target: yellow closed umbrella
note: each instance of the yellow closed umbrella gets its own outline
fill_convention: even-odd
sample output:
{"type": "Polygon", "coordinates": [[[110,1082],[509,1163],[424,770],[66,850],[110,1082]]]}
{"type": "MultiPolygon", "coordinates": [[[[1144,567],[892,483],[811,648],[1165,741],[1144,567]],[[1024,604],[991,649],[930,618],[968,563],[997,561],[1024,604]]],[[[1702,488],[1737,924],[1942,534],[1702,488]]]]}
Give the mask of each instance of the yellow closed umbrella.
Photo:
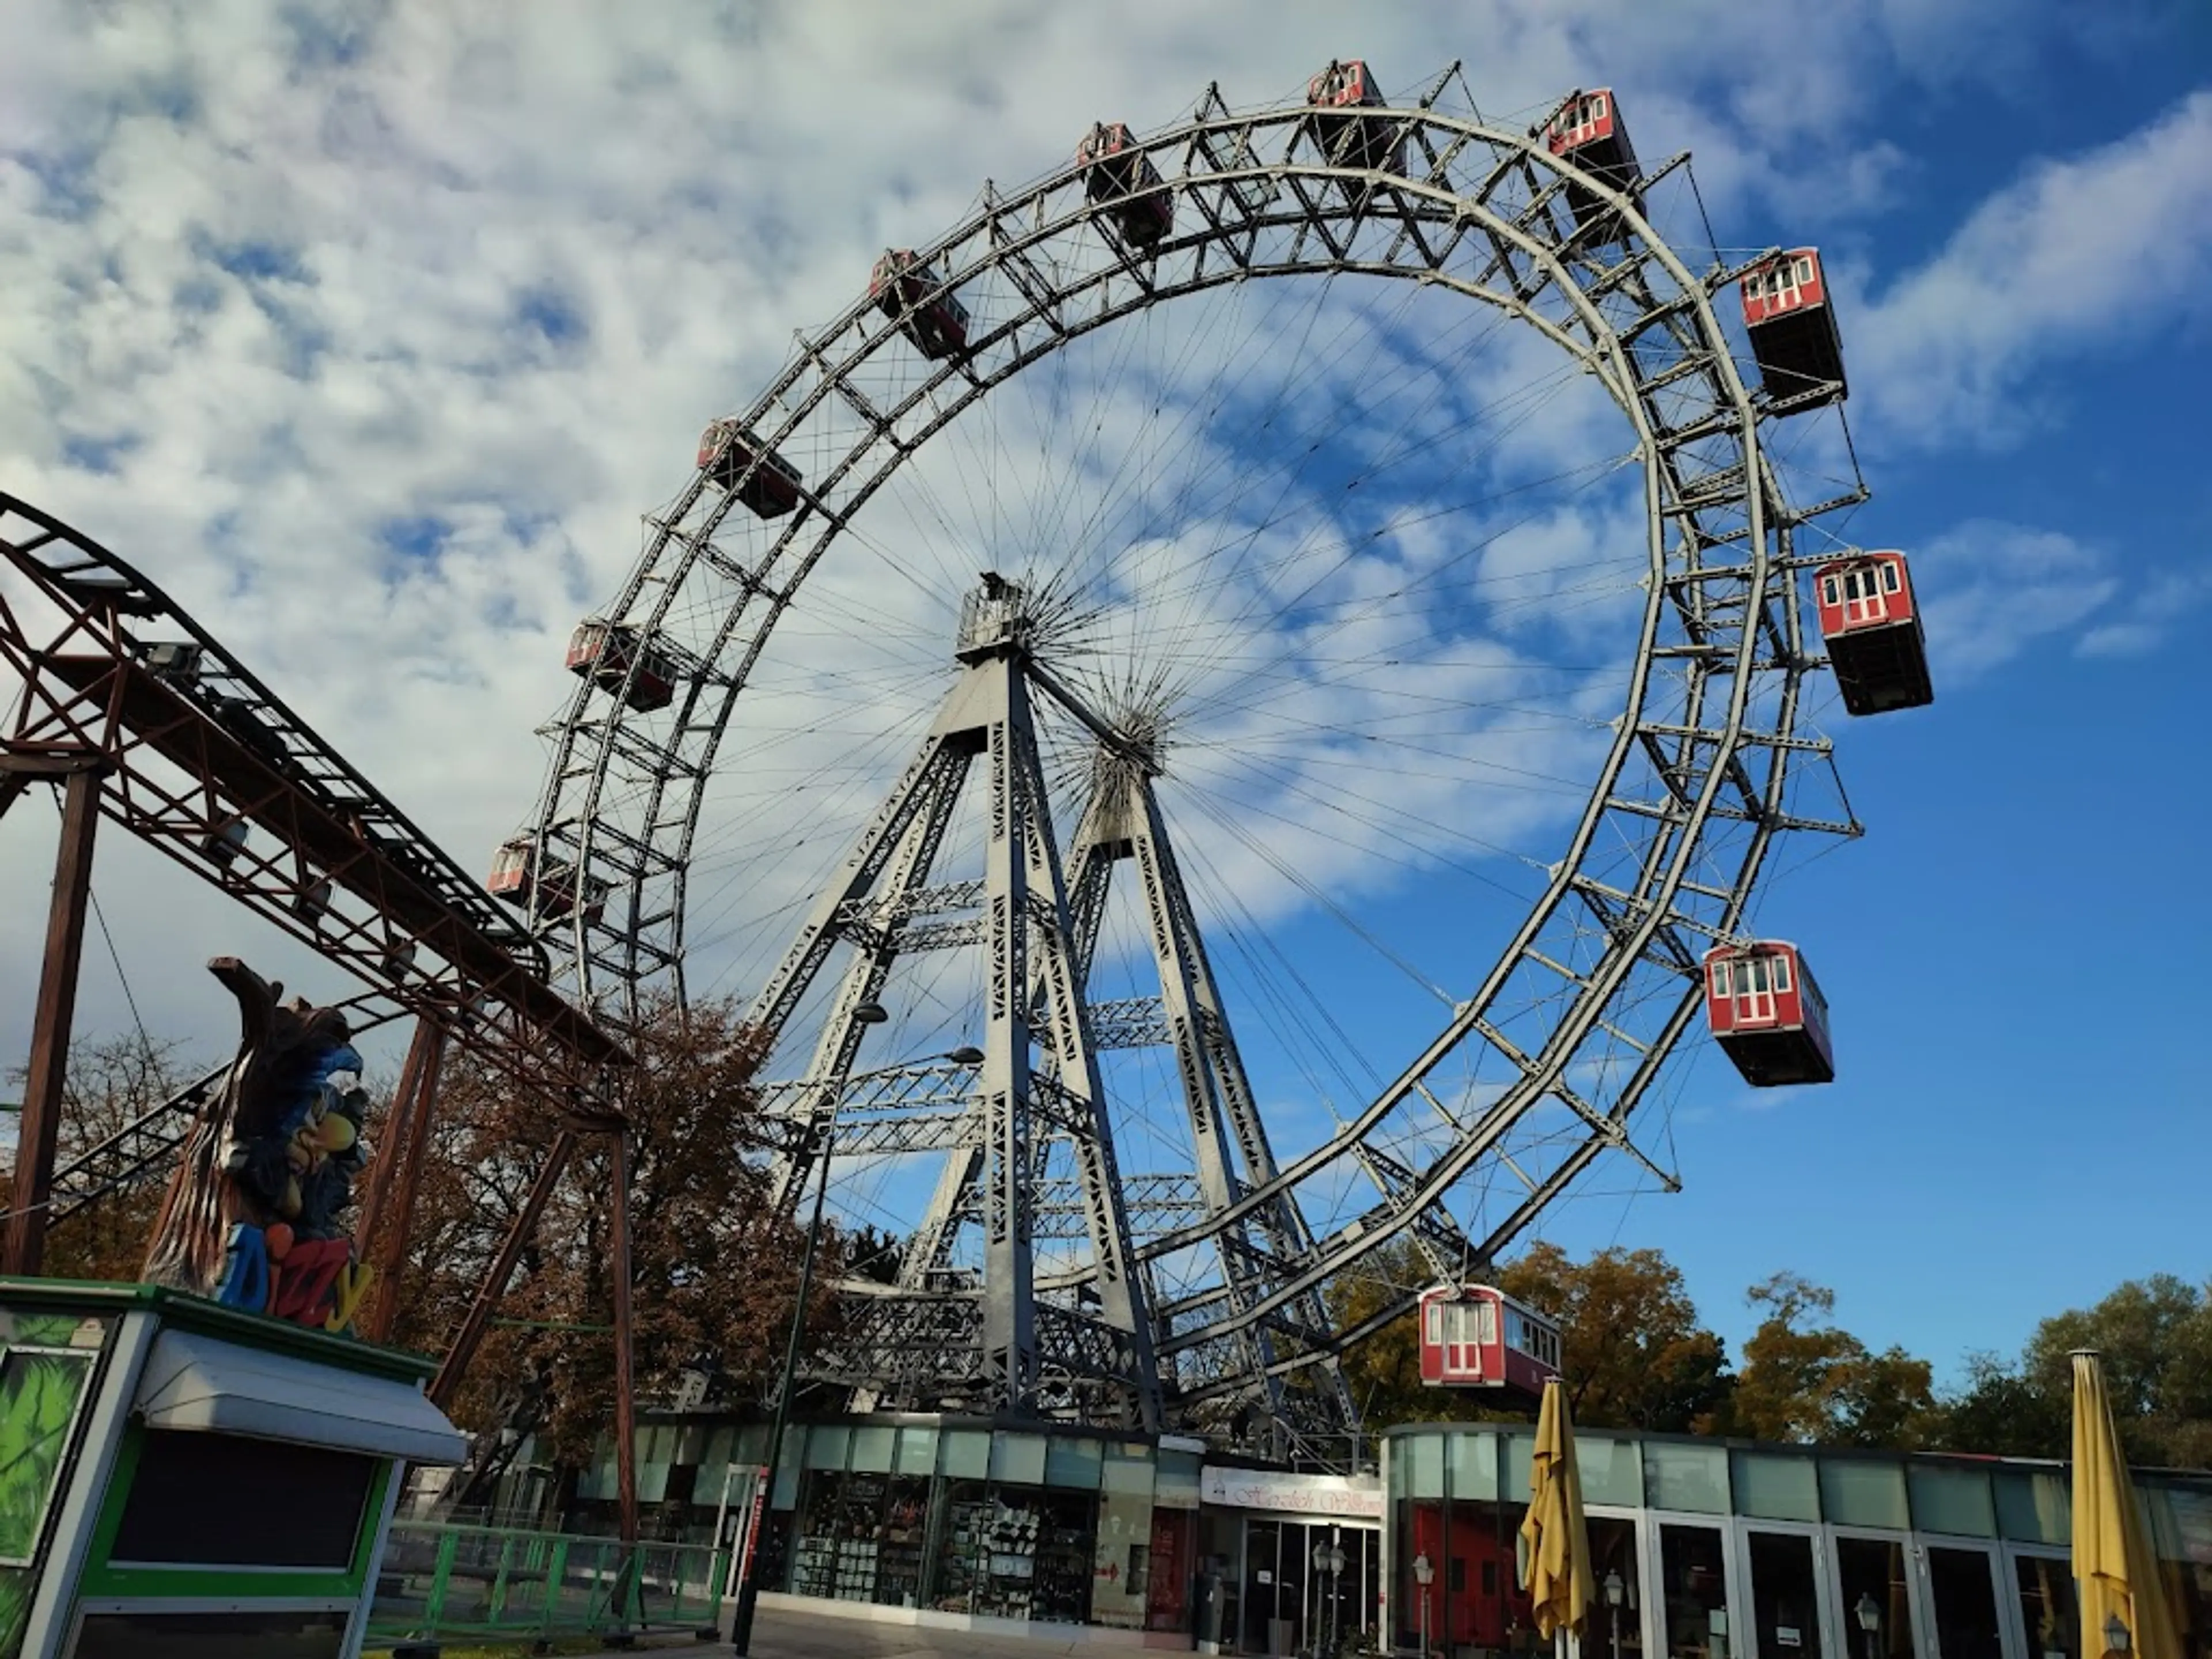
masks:
{"type": "Polygon", "coordinates": [[[2099,1355],[2090,1349],[2072,1353],[2074,1376],[2071,1566],[2078,1585],[2082,1659],[2095,1659],[2115,1647],[2110,1623],[2116,1616],[2133,1653],[2143,1659],[2179,1659],[2179,1649],[2155,1558],[2118,1438],[2099,1355]]]}
{"type": "Polygon", "coordinates": [[[1562,1384],[1556,1376],[1547,1382],[1541,1401],[1531,1474],[1531,1501],[1520,1532],[1527,1550],[1523,1581],[1533,1604],[1533,1614],[1540,1634],[1549,1640],[1561,1632],[1580,1632],[1593,1596],[1592,1569],[1571,1419],[1562,1384]]]}

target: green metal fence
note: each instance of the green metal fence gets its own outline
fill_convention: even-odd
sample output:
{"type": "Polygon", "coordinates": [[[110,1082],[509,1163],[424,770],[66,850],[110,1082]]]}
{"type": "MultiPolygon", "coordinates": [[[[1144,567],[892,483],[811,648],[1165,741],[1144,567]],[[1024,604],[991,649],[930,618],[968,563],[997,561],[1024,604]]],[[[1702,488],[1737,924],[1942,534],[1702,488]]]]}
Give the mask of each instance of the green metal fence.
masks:
{"type": "Polygon", "coordinates": [[[410,1638],[510,1637],[527,1639],[657,1629],[703,1629],[714,1625],[725,1574],[723,1553],[704,1546],[642,1542],[629,1553],[615,1539],[470,1525],[398,1521],[393,1522],[380,1566],[370,1625],[371,1647],[410,1638]]]}

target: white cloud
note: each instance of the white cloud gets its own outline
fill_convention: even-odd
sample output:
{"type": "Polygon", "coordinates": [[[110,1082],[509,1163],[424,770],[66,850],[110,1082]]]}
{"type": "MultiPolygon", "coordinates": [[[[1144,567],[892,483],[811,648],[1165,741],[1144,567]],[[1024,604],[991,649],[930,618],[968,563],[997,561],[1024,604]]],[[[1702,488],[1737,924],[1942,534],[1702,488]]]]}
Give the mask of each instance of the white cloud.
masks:
{"type": "MultiPolygon", "coordinates": [[[[1326,5],[1134,0],[1104,29],[1093,12],[994,0],[928,7],[538,4],[515,12],[230,3],[104,9],[27,1],[11,9],[0,100],[0,478],[143,567],[471,866],[530,811],[544,761],[531,729],[563,696],[559,647],[572,620],[615,592],[637,550],[637,516],[680,483],[703,419],[745,403],[781,362],[791,330],[830,317],[856,296],[875,251],[951,224],[989,177],[1017,180],[1058,166],[1091,118],[1172,121],[1217,77],[1237,105],[1291,95],[1329,55],[1368,51],[1395,90],[1461,57],[1486,111],[1530,111],[1573,84],[1616,84],[1648,156],[1697,141],[1707,202],[1720,221],[1810,176],[1836,177],[1840,212],[1894,189],[1895,160],[1867,130],[1879,86],[1905,70],[1924,21],[1893,3],[1825,6],[1808,18],[1703,0],[1686,9],[1624,0],[1411,7],[1358,20],[1326,5]]],[[[141,1003],[157,1034],[203,1028],[212,1006],[197,963],[218,948],[291,964],[313,994],[344,989],[165,866],[107,839],[100,887],[141,1003]]],[[[809,619],[825,626],[823,671],[937,662],[929,609],[824,583],[809,619]]],[[[1565,730],[1477,732],[1448,753],[1528,775],[1579,757],[1589,682],[1549,686],[1565,730]]],[[[1543,518],[1485,558],[1485,570],[1535,570],[1618,524],[1589,514],[1543,518]]],[[[39,912],[51,839],[27,805],[0,826],[12,915],[39,912]]],[[[1565,398],[1520,428],[1501,467],[1572,452],[1583,436],[1565,398]]],[[[21,1052],[34,952],[0,951],[0,1054],[21,1052]]],[[[1558,804],[1499,792],[1478,828],[1514,842],[1539,833],[1558,804]]],[[[126,1018],[109,975],[87,970],[86,1027],[113,1029],[126,1018]]],[[[1411,568],[1463,552],[1463,541],[1396,531],[1393,554],[1411,568]]],[[[1412,665],[1443,695],[1467,695],[1473,652],[1412,665]]],[[[1340,868],[1317,808],[1298,822],[1299,845],[1328,873],[1340,868]]],[[[887,747],[833,781],[857,800],[895,755],[887,747]]],[[[1428,778],[1395,783],[1425,816],[1448,813],[1428,778]]],[[[1971,41],[2018,27],[2008,10],[1945,34],[1971,41]]],[[[1275,707],[1279,721],[1328,689],[1306,684],[1275,707]]],[[[927,556],[958,571],[966,550],[939,543],[927,556]]]]}
{"type": "Polygon", "coordinates": [[[2198,91],[2129,137],[2066,161],[2042,161],[1977,208],[1930,262],[1899,280],[1848,319],[1854,382],[1883,422],[1922,445],[1981,444],[2016,436],[2030,416],[2022,401],[2065,395],[2038,382],[2037,373],[2098,346],[2152,343],[2209,315],[2202,271],[2212,256],[2212,92],[2198,91]]]}
{"type": "Polygon", "coordinates": [[[2212,599],[2212,559],[2201,558],[2179,568],[2145,569],[2138,552],[2117,556],[2112,550],[2061,532],[1993,520],[1961,523],[1913,552],[1914,587],[1922,598],[1931,668],[1939,687],[1970,683],[2043,644],[2060,644],[2081,657],[2136,656],[2159,647],[2198,608],[2212,599]]]}

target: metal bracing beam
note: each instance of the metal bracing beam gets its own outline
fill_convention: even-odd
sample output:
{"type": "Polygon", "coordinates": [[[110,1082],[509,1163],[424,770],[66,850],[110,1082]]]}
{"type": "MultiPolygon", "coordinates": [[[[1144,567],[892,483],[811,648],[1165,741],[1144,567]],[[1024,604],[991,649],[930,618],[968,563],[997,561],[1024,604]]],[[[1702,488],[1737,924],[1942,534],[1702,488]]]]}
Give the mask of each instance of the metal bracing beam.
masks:
{"type": "Polygon", "coordinates": [[[916,899],[951,819],[966,769],[967,754],[956,749],[949,763],[927,770],[915,784],[927,793],[912,814],[883,876],[883,890],[874,902],[894,919],[871,929],[865,944],[853,952],[820,1032],[807,1076],[820,1082],[803,1111],[805,1131],[775,1164],[771,1201],[776,1213],[782,1214],[804,1189],[811,1170],[807,1152],[820,1145],[833,1101],[848,1078],[866,1029],[860,1012],[880,996],[897,956],[905,918],[896,908],[916,899]]]}

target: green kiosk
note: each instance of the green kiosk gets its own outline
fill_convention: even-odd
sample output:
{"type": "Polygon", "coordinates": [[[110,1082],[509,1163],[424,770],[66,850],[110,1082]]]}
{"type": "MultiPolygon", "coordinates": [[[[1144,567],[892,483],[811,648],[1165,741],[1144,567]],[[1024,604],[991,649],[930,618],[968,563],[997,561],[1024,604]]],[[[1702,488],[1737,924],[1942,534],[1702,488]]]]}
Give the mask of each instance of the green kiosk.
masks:
{"type": "Polygon", "coordinates": [[[351,1659],[362,1650],[381,1553],[406,1464],[447,1465],[462,1459],[464,1437],[422,1391],[431,1362],[156,1285],[0,1278],[0,1659],[351,1659]]]}

